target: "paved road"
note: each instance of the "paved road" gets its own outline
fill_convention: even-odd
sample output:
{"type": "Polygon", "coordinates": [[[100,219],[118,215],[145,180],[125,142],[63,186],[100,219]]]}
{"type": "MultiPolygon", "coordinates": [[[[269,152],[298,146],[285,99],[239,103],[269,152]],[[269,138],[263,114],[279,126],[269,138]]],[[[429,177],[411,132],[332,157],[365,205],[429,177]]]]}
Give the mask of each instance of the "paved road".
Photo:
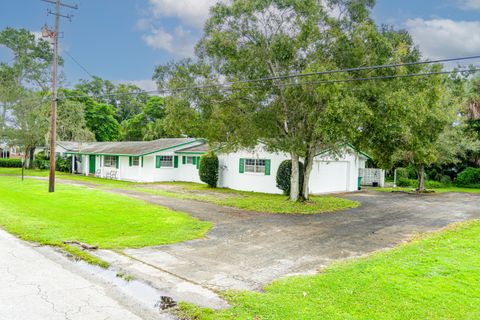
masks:
{"type": "Polygon", "coordinates": [[[127,254],[140,260],[207,287],[219,289],[243,289],[258,290],[276,278],[291,274],[316,272],[336,260],[357,257],[379,250],[393,247],[407,240],[415,233],[437,230],[451,223],[480,217],[480,195],[462,194],[454,194],[416,195],[368,192],[344,196],[350,199],[360,201],[363,205],[358,208],[329,214],[311,215],[278,215],[254,213],[200,202],[165,198],[128,191],[116,191],[177,210],[186,212],[198,218],[215,222],[215,226],[205,238],[177,244],[126,250],[127,254]]]}
{"type": "Polygon", "coordinates": [[[21,241],[0,229],[0,320],[28,320],[85,319],[92,320],[99,319],[138,320],[141,319],[110,297],[109,293],[100,285],[93,283],[78,275],[66,269],[62,265],[47,258],[30,244],[21,241]]]}

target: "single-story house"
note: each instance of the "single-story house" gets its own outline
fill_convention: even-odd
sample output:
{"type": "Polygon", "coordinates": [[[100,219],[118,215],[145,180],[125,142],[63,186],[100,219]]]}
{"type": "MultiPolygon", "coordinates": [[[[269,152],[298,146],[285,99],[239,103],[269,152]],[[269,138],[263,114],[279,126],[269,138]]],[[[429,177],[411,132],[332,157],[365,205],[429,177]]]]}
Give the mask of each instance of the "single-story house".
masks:
{"type": "Polygon", "coordinates": [[[5,142],[0,142],[0,158],[12,158],[19,159],[23,157],[23,155],[20,151],[20,147],[16,146],[10,146],[5,142]]]}
{"type": "MultiPolygon", "coordinates": [[[[73,156],[72,160],[75,164],[76,172],[96,176],[130,181],[145,182],[177,181],[201,183],[198,172],[200,157],[209,151],[208,143],[204,139],[186,138],[168,138],[145,142],[98,142],[90,143],[58,142],[56,151],[64,154],[73,156]]],[[[282,193],[276,186],[276,175],[278,168],[282,161],[290,159],[289,155],[281,152],[270,152],[260,143],[252,150],[240,150],[233,152],[217,152],[219,159],[219,177],[218,186],[239,190],[270,193],[282,193]]],[[[340,192],[350,192],[358,190],[359,169],[364,168],[368,156],[349,145],[344,145],[341,156],[335,156],[328,150],[319,153],[315,158],[310,180],[310,187],[311,193],[316,194],[340,192]]]]}

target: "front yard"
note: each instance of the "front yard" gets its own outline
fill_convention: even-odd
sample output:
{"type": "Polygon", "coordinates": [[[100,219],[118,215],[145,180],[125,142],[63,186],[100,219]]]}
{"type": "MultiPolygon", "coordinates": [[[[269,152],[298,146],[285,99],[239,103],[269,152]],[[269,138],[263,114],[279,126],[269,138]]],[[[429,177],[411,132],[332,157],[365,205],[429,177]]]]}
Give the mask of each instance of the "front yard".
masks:
{"type": "MultiPolygon", "coordinates": [[[[429,189],[427,190],[431,190],[437,193],[448,193],[450,192],[465,193],[480,194],[480,188],[464,188],[452,186],[448,187],[438,188],[429,189]]],[[[414,188],[402,187],[398,187],[396,188],[379,188],[371,189],[372,191],[389,192],[412,192],[416,190],[414,188]]]]}
{"type": "MultiPolygon", "coordinates": [[[[260,212],[265,213],[288,214],[316,214],[341,210],[358,207],[360,205],[358,202],[333,196],[317,196],[311,197],[311,201],[306,203],[296,203],[288,201],[286,196],[249,192],[220,188],[213,189],[203,184],[178,182],[168,183],[139,183],[104,179],[87,176],[73,175],[66,173],[57,173],[57,178],[93,184],[106,188],[113,188],[129,190],[167,197],[211,202],[219,205],[260,212]]],[[[8,175],[17,176],[21,174],[21,170],[17,168],[0,168],[0,175],[8,175]]],[[[28,176],[48,177],[48,171],[31,170],[27,170],[25,175],[28,176]]]]}
{"type": "Polygon", "coordinates": [[[226,296],[233,308],[217,312],[184,304],[181,307],[181,315],[188,319],[202,320],[213,319],[306,319],[480,319],[480,221],[475,221],[448,228],[446,232],[436,233],[389,251],[376,254],[371,257],[338,264],[317,275],[292,277],[276,281],[266,287],[264,293],[250,292],[228,292],[226,296]]]}
{"type": "Polygon", "coordinates": [[[211,227],[210,223],[197,220],[184,213],[177,212],[140,201],[122,196],[83,187],[57,184],[56,192],[52,194],[47,193],[47,182],[30,179],[22,181],[16,177],[5,177],[0,177],[0,226],[6,230],[26,240],[37,242],[42,244],[61,245],[63,241],[78,241],[110,249],[133,248],[173,243],[202,237],[211,227]]]}

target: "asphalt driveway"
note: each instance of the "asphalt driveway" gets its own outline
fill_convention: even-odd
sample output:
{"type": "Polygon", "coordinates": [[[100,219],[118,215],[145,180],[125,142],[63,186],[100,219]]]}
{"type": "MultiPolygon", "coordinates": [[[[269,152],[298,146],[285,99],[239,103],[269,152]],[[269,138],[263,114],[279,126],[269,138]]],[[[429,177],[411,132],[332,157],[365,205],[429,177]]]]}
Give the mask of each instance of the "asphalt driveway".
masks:
{"type": "Polygon", "coordinates": [[[260,290],[266,284],[277,278],[287,275],[313,273],[337,260],[361,256],[375,251],[392,247],[410,239],[416,233],[436,230],[455,222],[480,218],[480,195],[450,193],[430,195],[411,195],[399,193],[387,193],[367,192],[349,195],[344,197],[362,202],[361,207],[340,212],[316,215],[278,215],[254,213],[200,202],[167,198],[120,191],[139,198],[177,210],[187,212],[196,217],[215,222],[215,227],[208,233],[206,238],[177,244],[126,250],[125,253],[137,259],[204,286],[216,289],[239,289],[260,290]]]}

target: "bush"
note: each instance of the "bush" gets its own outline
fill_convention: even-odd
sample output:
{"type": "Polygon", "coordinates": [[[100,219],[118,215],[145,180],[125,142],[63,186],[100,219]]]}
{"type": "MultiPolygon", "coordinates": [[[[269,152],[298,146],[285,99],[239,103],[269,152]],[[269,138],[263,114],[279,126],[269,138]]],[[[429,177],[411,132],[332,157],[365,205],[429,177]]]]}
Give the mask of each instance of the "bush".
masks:
{"type": "Polygon", "coordinates": [[[200,180],[206,183],[213,188],[217,186],[218,176],[219,165],[218,156],[211,152],[200,158],[199,172],[200,180]]]}
{"type": "Polygon", "coordinates": [[[40,152],[35,155],[34,164],[34,168],[44,170],[44,169],[48,169],[50,167],[50,163],[44,151],[40,152]]]}
{"type": "Polygon", "coordinates": [[[65,173],[71,172],[71,158],[65,157],[58,157],[55,164],[56,166],[56,171],[63,172],[67,172],[65,173]]]}
{"type": "MultiPolygon", "coordinates": [[[[446,187],[446,185],[438,181],[428,180],[429,181],[425,181],[425,188],[429,189],[433,189],[446,187]]],[[[417,184],[418,186],[418,183],[417,184]]]]}
{"type": "Polygon", "coordinates": [[[473,186],[478,185],[480,184],[480,168],[475,168],[469,167],[463,171],[457,176],[456,185],[459,187],[469,187],[473,186]]]}
{"type": "Polygon", "coordinates": [[[0,159],[0,167],[11,168],[21,168],[22,166],[22,164],[21,159],[20,159],[1,158],[0,159]]]}
{"type": "Polygon", "coordinates": [[[450,185],[452,182],[452,180],[450,176],[446,175],[445,175],[441,177],[440,182],[445,185],[450,185]]]}
{"type": "Polygon", "coordinates": [[[402,177],[402,178],[397,179],[397,186],[402,187],[417,187],[418,185],[418,184],[417,180],[415,180],[407,178],[402,177]]]}
{"type": "MultiPolygon", "coordinates": [[[[285,195],[290,195],[291,180],[291,176],[292,160],[284,160],[280,165],[277,171],[276,182],[278,188],[282,190],[285,195]]],[[[300,192],[302,191],[303,179],[304,170],[304,166],[302,162],[299,162],[299,173],[300,177],[299,182],[299,186],[300,192]]]]}

